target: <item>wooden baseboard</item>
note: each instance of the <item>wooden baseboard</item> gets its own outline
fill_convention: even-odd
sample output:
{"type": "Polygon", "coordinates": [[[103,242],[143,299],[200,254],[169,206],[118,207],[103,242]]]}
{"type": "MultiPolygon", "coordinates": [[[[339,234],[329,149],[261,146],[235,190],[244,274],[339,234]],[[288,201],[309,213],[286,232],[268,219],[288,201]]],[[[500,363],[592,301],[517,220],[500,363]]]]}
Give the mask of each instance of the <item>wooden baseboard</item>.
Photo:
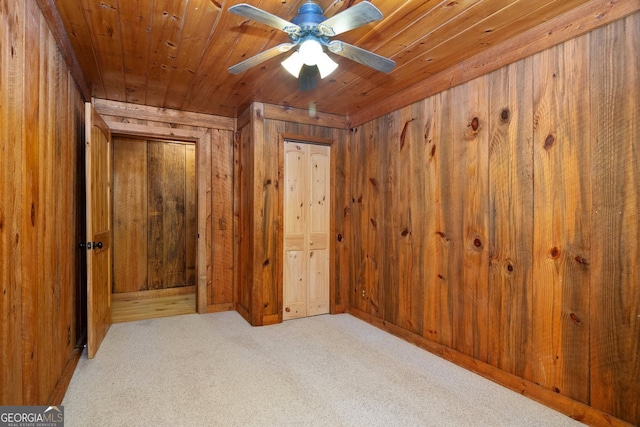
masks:
{"type": "Polygon", "coordinates": [[[170,296],[185,295],[196,294],[196,286],[184,286],[186,287],[181,287],[162,289],[149,290],[123,293],[112,293],[112,301],[116,301],[140,299],[152,298],[170,296]]]}
{"type": "Polygon", "coordinates": [[[250,324],[251,324],[251,318],[248,311],[244,306],[239,303],[236,303],[235,308],[238,313],[250,324]]]}
{"type": "Polygon", "coordinates": [[[280,315],[276,314],[274,315],[267,315],[263,316],[262,322],[262,326],[266,326],[275,324],[282,323],[282,319],[280,315]]]}
{"type": "Polygon", "coordinates": [[[581,422],[593,426],[620,426],[631,427],[632,425],[622,420],[582,403],[504,371],[445,346],[429,340],[419,335],[392,324],[349,306],[348,313],[368,323],[422,348],[459,366],[482,376],[581,422]]]}
{"type": "Polygon", "coordinates": [[[231,303],[227,303],[223,304],[216,304],[207,306],[207,308],[206,312],[209,313],[213,313],[233,310],[233,304],[231,303]]]}
{"type": "Polygon", "coordinates": [[[344,305],[340,304],[336,305],[335,304],[334,310],[329,314],[341,314],[346,312],[346,309],[344,305]]]}
{"type": "Polygon", "coordinates": [[[161,296],[151,298],[145,297],[142,298],[138,297],[127,299],[116,300],[112,301],[112,322],[116,323],[133,321],[187,314],[192,314],[196,313],[196,308],[195,293],[190,294],[161,296]]]}
{"type": "Polygon", "coordinates": [[[67,390],[75,370],[84,348],[75,348],[68,359],[59,379],[52,393],[46,403],[47,405],[54,406],[60,406],[62,402],[67,390]]]}

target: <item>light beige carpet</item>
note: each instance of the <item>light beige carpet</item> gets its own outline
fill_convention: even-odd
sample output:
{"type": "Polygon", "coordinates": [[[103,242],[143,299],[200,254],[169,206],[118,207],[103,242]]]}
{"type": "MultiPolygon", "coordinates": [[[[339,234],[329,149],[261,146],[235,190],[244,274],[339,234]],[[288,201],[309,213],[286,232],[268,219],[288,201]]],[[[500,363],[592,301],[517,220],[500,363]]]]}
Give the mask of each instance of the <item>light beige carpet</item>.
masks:
{"type": "Polygon", "coordinates": [[[189,315],[117,324],[113,325],[95,359],[81,358],[64,400],[66,426],[371,426],[574,426],[580,423],[382,331],[349,315],[321,316],[289,321],[278,325],[256,328],[250,326],[235,311],[203,315],[189,315]]]}

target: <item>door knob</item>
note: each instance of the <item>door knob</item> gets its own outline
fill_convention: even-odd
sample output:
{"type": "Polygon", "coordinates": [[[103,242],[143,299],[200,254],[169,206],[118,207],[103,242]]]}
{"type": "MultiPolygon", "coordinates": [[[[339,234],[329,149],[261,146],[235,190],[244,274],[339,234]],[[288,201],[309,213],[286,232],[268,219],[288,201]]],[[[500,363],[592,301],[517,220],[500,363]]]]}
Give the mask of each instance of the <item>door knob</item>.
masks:
{"type": "Polygon", "coordinates": [[[103,243],[100,241],[96,243],[94,243],[94,247],[100,249],[103,247],[103,243]]]}

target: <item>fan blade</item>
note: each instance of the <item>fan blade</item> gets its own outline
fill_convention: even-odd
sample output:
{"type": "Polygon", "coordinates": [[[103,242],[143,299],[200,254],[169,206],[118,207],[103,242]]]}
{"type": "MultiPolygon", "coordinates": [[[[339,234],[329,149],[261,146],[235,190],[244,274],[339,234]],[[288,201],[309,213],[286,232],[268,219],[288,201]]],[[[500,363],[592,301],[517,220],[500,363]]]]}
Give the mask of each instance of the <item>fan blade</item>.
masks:
{"type": "Polygon", "coordinates": [[[301,32],[301,28],[295,24],[270,13],[248,4],[242,3],[229,7],[228,11],[235,14],[249,18],[262,23],[290,34],[298,34],[301,32]]]}
{"type": "Polygon", "coordinates": [[[331,41],[328,45],[328,47],[331,52],[357,62],[388,74],[396,65],[395,61],[389,59],[361,48],[339,41],[331,41]]]}
{"type": "Polygon", "coordinates": [[[233,74],[238,74],[247,70],[250,68],[259,64],[280,54],[288,51],[295,46],[295,44],[289,43],[285,43],[278,46],[274,47],[256,55],[245,60],[235,65],[228,68],[228,71],[233,74]]]}
{"type": "Polygon", "coordinates": [[[318,24],[318,27],[322,34],[331,37],[359,27],[366,24],[379,20],[383,17],[382,13],[372,4],[366,0],[349,8],[318,24]]]}

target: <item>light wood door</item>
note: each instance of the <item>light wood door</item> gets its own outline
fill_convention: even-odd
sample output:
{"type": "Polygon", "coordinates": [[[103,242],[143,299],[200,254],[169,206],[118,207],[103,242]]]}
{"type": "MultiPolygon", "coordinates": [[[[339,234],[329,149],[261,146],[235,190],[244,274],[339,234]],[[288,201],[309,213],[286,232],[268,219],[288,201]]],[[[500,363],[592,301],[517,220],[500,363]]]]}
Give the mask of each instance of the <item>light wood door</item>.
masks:
{"type": "Polygon", "coordinates": [[[86,152],[85,156],[87,205],[86,209],[87,245],[87,334],[88,340],[87,347],[89,359],[94,357],[111,324],[111,194],[111,137],[109,129],[90,103],[87,103],[85,112],[86,132],[86,152]]]}
{"type": "Polygon", "coordinates": [[[284,178],[285,182],[284,211],[283,299],[284,305],[283,320],[329,313],[329,277],[330,193],[330,146],[310,144],[286,141],[284,152],[284,178]]]}

